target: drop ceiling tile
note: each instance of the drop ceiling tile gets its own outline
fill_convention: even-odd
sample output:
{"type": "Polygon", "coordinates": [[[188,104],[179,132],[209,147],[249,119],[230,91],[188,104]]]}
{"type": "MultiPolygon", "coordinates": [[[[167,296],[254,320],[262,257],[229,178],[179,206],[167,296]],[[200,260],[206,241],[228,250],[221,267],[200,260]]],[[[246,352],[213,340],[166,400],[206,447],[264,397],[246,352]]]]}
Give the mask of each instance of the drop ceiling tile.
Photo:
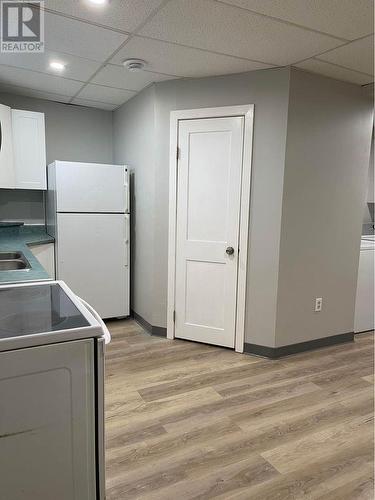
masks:
{"type": "Polygon", "coordinates": [[[0,92],[4,92],[32,97],[47,100],[63,103],[67,103],[71,100],[71,96],[66,96],[53,93],[38,91],[40,90],[31,89],[26,87],[11,85],[5,85],[0,82],[0,92]]]}
{"type": "Polygon", "coordinates": [[[373,78],[357,72],[339,67],[326,62],[314,59],[311,59],[295,65],[295,66],[302,69],[340,80],[341,80],[356,84],[361,85],[367,84],[373,81],[373,78]]]}
{"type": "Polygon", "coordinates": [[[107,6],[96,6],[92,4],[87,0],[45,0],[45,7],[52,10],[89,21],[95,23],[126,31],[134,31],[162,2],[162,0],[110,0],[107,6]]]}
{"type": "Polygon", "coordinates": [[[24,69],[1,65],[0,68],[0,84],[20,86],[26,86],[32,89],[44,92],[49,92],[62,95],[72,96],[82,87],[82,83],[77,81],[36,72],[24,69]]]}
{"type": "Polygon", "coordinates": [[[339,37],[352,40],[364,36],[373,32],[373,0],[223,0],[225,3],[242,7],[248,9],[270,16],[301,25],[339,37]]]}
{"type": "Polygon", "coordinates": [[[150,83],[175,78],[175,76],[162,75],[146,71],[132,72],[128,71],[122,66],[108,64],[98,73],[92,81],[92,83],[129,90],[138,91],[142,89],[150,83]]]}
{"type": "Polygon", "coordinates": [[[86,99],[75,98],[72,102],[71,104],[88,107],[111,111],[117,108],[118,106],[117,104],[113,104],[105,103],[100,102],[86,99]]]}
{"type": "Polygon", "coordinates": [[[127,35],[96,26],[83,22],[50,13],[45,13],[45,46],[46,50],[70,54],[81,57],[101,62],[103,62],[127,39],[127,35]]]}
{"type": "Polygon", "coordinates": [[[96,101],[109,104],[120,105],[127,101],[136,94],[136,92],[120,89],[113,88],[99,85],[89,84],[81,90],[77,96],[78,99],[84,99],[96,101]]]}
{"type": "Polygon", "coordinates": [[[133,37],[115,56],[111,61],[111,63],[122,65],[123,60],[128,58],[137,57],[147,61],[147,67],[150,71],[170,74],[187,77],[200,77],[218,75],[262,69],[270,67],[269,65],[263,64],[229,56],[221,55],[210,52],[146,38],[138,37],[133,37]]]}
{"type": "Polygon", "coordinates": [[[100,67],[101,63],[81,58],[78,58],[68,54],[61,54],[57,52],[51,52],[47,51],[43,53],[33,53],[29,54],[21,53],[0,53],[0,64],[27,69],[49,74],[54,76],[59,75],[76,80],[85,81],[90,78],[99,67],[100,67]],[[49,65],[51,61],[58,61],[64,63],[66,66],[65,70],[60,74],[50,69],[49,65]]]}
{"type": "Polygon", "coordinates": [[[372,75],[374,71],[374,37],[372,34],[371,36],[352,42],[346,45],[328,52],[317,57],[320,58],[319,59],[349,68],[358,71],[372,75]]]}
{"type": "Polygon", "coordinates": [[[174,42],[182,44],[277,65],[287,65],[341,45],[339,40],[277,21],[240,9],[210,0],[203,2],[199,0],[176,0],[166,5],[138,34],[166,41],[174,42]]]}

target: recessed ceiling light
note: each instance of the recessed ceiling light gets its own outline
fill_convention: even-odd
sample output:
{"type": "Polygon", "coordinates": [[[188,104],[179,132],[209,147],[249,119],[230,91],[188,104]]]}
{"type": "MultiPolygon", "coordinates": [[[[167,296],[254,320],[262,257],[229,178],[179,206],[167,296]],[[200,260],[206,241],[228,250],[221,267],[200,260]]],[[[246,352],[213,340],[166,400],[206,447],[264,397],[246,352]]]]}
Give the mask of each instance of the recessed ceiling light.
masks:
{"type": "Polygon", "coordinates": [[[132,58],[134,59],[128,59],[124,61],[123,60],[123,64],[128,71],[134,72],[143,70],[147,63],[143,60],[139,59],[132,58]]]}
{"type": "Polygon", "coordinates": [[[51,61],[49,67],[50,65],[50,68],[56,71],[63,71],[65,68],[65,64],[61,62],[57,61],[51,61]]]}
{"type": "Polygon", "coordinates": [[[88,0],[89,2],[89,3],[99,6],[104,5],[108,3],[108,0],[88,0]]]}

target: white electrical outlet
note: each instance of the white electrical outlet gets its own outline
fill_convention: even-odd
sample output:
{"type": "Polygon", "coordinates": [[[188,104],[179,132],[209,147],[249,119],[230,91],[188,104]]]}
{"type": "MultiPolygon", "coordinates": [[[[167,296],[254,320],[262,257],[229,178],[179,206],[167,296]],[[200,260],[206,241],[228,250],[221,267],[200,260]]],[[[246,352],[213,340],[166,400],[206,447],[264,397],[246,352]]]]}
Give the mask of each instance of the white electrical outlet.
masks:
{"type": "Polygon", "coordinates": [[[321,312],[322,310],[322,305],[323,299],[321,298],[316,298],[315,303],[315,312],[321,312]]]}

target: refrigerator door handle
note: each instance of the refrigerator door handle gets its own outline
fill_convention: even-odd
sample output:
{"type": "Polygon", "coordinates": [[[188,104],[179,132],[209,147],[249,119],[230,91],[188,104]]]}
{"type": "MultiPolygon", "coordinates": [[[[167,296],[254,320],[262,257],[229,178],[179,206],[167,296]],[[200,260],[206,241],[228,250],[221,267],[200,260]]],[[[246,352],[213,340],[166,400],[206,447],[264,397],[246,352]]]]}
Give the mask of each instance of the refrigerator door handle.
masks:
{"type": "Polygon", "coordinates": [[[130,233],[130,215],[126,213],[125,218],[125,261],[125,266],[128,266],[129,264],[129,253],[130,233]]]}
{"type": "Polygon", "coordinates": [[[109,331],[101,317],[93,307],[83,299],[77,296],[80,302],[84,305],[100,324],[103,332],[103,336],[105,340],[105,344],[109,344],[111,341],[111,336],[109,331]]]}
{"type": "Polygon", "coordinates": [[[125,165],[124,176],[124,203],[125,201],[124,212],[129,214],[130,210],[130,194],[129,177],[129,173],[127,168],[125,165]]]}

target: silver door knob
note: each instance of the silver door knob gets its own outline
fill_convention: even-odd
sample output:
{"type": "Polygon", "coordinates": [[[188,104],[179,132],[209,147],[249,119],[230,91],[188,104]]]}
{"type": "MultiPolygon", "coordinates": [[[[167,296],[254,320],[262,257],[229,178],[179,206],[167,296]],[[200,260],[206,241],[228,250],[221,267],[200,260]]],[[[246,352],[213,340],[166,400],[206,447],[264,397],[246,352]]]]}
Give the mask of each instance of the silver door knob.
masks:
{"type": "Polygon", "coordinates": [[[227,247],[226,250],[226,254],[229,255],[233,255],[234,253],[234,248],[232,247],[227,247]]]}

